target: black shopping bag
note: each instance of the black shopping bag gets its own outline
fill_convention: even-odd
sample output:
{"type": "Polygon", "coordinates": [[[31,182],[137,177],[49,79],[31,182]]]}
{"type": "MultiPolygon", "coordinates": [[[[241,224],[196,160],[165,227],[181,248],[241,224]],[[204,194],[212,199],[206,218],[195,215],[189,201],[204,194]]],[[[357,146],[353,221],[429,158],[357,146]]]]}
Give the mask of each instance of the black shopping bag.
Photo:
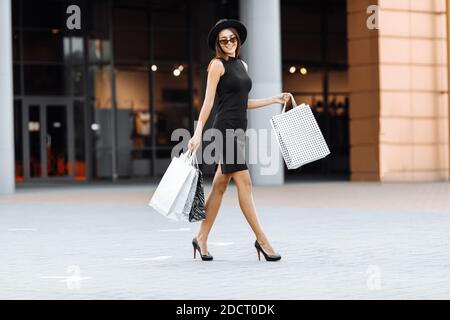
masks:
{"type": "Polygon", "coordinates": [[[195,222],[203,220],[206,218],[205,205],[204,191],[203,184],[202,174],[201,170],[197,168],[198,172],[198,177],[196,190],[195,195],[189,216],[189,222],[195,222]]]}

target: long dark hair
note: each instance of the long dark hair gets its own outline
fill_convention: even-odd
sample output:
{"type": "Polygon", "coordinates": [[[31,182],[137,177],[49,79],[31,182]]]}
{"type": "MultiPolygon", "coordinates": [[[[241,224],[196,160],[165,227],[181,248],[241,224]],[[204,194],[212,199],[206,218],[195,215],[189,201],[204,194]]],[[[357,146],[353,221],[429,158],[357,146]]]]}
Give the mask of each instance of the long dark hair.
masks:
{"type": "MultiPolygon", "coordinates": [[[[222,58],[227,61],[227,56],[228,56],[222,49],[218,41],[220,32],[217,35],[215,43],[215,55],[211,60],[207,68],[207,71],[209,71],[210,66],[213,60],[217,58],[222,58]]],[[[235,35],[237,39],[237,44],[235,52],[235,57],[238,58],[240,53],[241,44],[241,40],[238,33],[236,29],[232,27],[225,28],[231,30],[234,36],[235,35]]]]}

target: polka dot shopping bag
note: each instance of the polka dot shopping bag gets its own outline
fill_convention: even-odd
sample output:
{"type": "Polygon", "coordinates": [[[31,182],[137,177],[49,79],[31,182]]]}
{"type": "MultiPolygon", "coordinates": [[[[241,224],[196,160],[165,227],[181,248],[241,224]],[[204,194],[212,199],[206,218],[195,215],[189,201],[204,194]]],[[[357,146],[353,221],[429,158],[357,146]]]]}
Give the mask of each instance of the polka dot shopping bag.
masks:
{"type": "Polygon", "coordinates": [[[330,151],[314,116],[309,105],[302,104],[298,107],[292,95],[291,96],[293,108],[285,113],[286,103],[285,102],[281,113],[271,117],[270,122],[279,145],[283,157],[288,169],[295,169],[306,164],[323,158],[330,154],[330,151]]]}

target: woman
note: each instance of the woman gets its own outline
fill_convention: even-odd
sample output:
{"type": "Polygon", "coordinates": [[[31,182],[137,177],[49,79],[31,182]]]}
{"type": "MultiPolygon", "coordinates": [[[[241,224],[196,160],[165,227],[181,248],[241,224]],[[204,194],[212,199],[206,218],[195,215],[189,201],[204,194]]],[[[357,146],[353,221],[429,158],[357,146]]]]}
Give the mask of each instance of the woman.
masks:
{"type": "MultiPolygon", "coordinates": [[[[246,28],[241,22],[231,19],[221,19],[213,26],[208,35],[208,45],[216,54],[209,64],[205,99],[199,115],[198,125],[193,136],[188,143],[188,149],[194,152],[200,144],[204,125],[208,118],[213,105],[217,89],[218,103],[218,110],[212,127],[220,131],[225,140],[226,134],[225,129],[242,129],[235,132],[245,132],[247,125],[247,109],[254,109],[277,103],[283,103],[289,100],[291,93],[284,93],[264,99],[248,99],[248,94],[252,86],[252,82],[247,72],[247,65],[239,58],[240,46],[245,42],[247,34],[246,28]]],[[[212,256],[207,249],[207,239],[220,207],[223,195],[232,177],[238,189],[239,204],[256,237],[255,245],[259,259],[262,252],[267,261],[276,261],[282,259],[271,246],[258,220],[252,194],[252,183],[246,162],[236,161],[236,156],[233,162],[226,161],[226,142],[224,139],[220,153],[220,164],[216,163],[212,187],[205,204],[206,219],[202,221],[197,237],[192,240],[195,259],[196,251],[200,253],[202,260],[213,260],[212,256]]],[[[234,155],[243,155],[242,142],[246,140],[241,133],[233,143],[235,150],[234,155]]]]}

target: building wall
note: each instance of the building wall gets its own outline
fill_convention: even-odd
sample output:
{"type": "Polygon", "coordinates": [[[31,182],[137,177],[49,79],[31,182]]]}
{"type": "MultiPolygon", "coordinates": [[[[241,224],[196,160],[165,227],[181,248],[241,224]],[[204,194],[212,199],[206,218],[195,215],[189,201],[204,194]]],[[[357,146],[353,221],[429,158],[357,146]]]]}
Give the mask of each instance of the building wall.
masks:
{"type": "Polygon", "coordinates": [[[347,4],[348,48],[350,107],[349,113],[350,117],[350,154],[351,180],[380,180],[379,141],[380,89],[379,82],[378,43],[379,34],[377,30],[369,30],[366,25],[367,16],[366,11],[368,5],[375,1],[357,0],[349,0],[347,4]]]}
{"type": "MultiPolygon", "coordinates": [[[[206,49],[206,36],[211,26],[221,17],[238,18],[238,3],[248,6],[252,15],[260,11],[261,1],[203,1],[194,4],[184,0],[175,0],[164,4],[157,1],[93,1],[83,2],[82,11],[86,13],[81,31],[66,31],[65,20],[54,18],[64,15],[68,0],[60,1],[42,0],[42,3],[28,2],[26,6],[17,5],[22,1],[14,1],[13,24],[15,94],[16,112],[29,96],[68,98],[76,99],[79,110],[76,123],[80,129],[75,134],[77,141],[77,159],[85,160],[86,179],[140,177],[161,174],[170,157],[170,133],[173,128],[190,128],[191,113],[195,118],[200,109],[206,85],[206,67],[213,53],[206,49]],[[148,110],[155,110],[155,139],[144,130],[146,134],[134,129],[133,124],[149,124],[148,110]],[[189,80],[187,75],[192,69],[193,104],[194,110],[189,109],[189,80]],[[177,79],[172,73],[172,64],[184,63],[185,69],[177,79]],[[134,162],[149,167],[135,174],[132,169],[134,162]],[[116,150],[123,147],[126,160],[117,160],[116,150]],[[187,39],[191,39],[192,61],[187,61],[188,53],[187,39]],[[117,174],[114,168],[125,163],[127,169],[117,174]],[[158,72],[148,71],[151,64],[158,65],[158,72]],[[159,169],[151,171],[149,163],[160,163],[154,167],[159,169]],[[110,163],[110,167],[101,165],[104,158],[110,163]],[[166,42],[169,38],[180,39],[174,43],[166,42]],[[114,113],[122,120],[114,121],[114,113]],[[102,175],[96,172],[104,167],[102,175]]],[[[348,90],[345,9],[345,0],[337,0],[324,7],[320,2],[271,0],[266,3],[278,9],[269,11],[271,17],[280,8],[280,16],[270,22],[278,29],[278,24],[284,28],[270,38],[265,38],[262,43],[279,42],[273,38],[282,37],[282,57],[271,56],[271,61],[281,61],[282,77],[283,91],[295,91],[297,101],[310,103],[318,118],[332,151],[330,156],[298,170],[285,170],[285,174],[311,174],[323,177],[348,176],[348,156],[347,103],[346,94],[348,90]],[[307,75],[291,74],[287,71],[291,65],[308,67],[307,75]],[[325,91],[330,107],[324,107],[325,91]],[[304,50],[305,45],[312,50],[304,50]]],[[[248,58],[250,72],[265,73],[264,78],[254,74],[255,82],[267,83],[266,78],[276,82],[266,62],[262,64],[248,58]]],[[[282,91],[277,83],[278,90],[254,92],[254,98],[262,98],[282,91]]],[[[30,167],[29,161],[20,156],[15,160],[18,168],[30,167]]],[[[17,179],[23,180],[23,169],[19,169],[17,179]]],[[[16,114],[16,120],[20,123],[21,114],[16,114]]],[[[267,114],[261,122],[266,125],[267,114]]],[[[22,150],[22,144],[16,148],[22,150]]]]}
{"type": "Polygon", "coordinates": [[[445,0],[380,0],[376,1],[364,0],[348,0],[349,47],[350,125],[351,160],[352,180],[411,181],[448,180],[449,176],[448,102],[445,0]],[[369,14],[365,11],[370,4],[377,4],[379,8],[379,29],[369,30],[365,24],[369,14]]]}

